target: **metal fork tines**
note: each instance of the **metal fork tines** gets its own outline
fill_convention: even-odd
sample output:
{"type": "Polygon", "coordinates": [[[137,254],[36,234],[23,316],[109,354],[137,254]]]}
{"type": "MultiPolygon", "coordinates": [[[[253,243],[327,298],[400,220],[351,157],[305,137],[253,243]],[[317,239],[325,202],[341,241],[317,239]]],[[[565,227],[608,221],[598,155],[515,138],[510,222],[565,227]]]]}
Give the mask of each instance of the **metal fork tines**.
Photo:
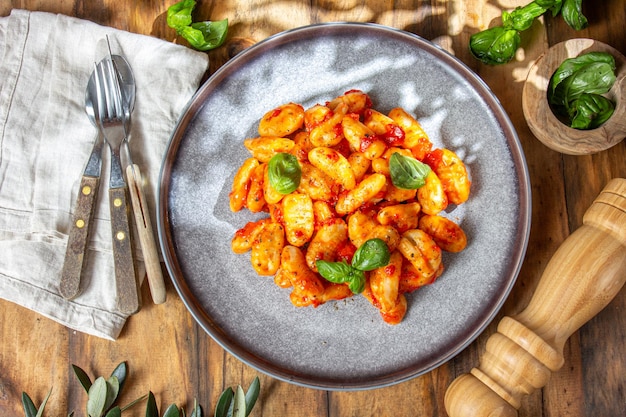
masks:
{"type": "Polygon", "coordinates": [[[125,125],[125,117],[118,77],[111,60],[109,56],[96,65],[95,74],[97,103],[95,111],[97,122],[111,151],[111,163],[109,193],[112,233],[112,242],[115,270],[118,310],[125,314],[134,314],[139,310],[141,305],[139,287],[135,272],[129,216],[129,208],[127,202],[127,186],[124,179],[120,156],[120,149],[126,136],[125,125]]]}

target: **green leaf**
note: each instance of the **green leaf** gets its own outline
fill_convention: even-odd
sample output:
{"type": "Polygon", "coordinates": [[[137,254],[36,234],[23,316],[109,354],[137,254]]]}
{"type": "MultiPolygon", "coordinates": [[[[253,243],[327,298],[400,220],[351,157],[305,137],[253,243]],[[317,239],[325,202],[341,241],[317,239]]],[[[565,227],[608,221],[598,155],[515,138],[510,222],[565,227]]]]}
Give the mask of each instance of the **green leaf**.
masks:
{"type": "Polygon", "coordinates": [[[425,183],[426,178],[431,171],[430,167],[414,158],[406,156],[396,152],[391,155],[389,162],[390,177],[394,186],[404,189],[416,189],[422,187],[425,183]]]}
{"type": "Polygon", "coordinates": [[[146,411],[145,416],[148,417],[159,417],[159,414],[158,409],[154,395],[151,391],[150,391],[148,395],[148,399],[146,407],[146,411]]]}
{"type": "Polygon", "coordinates": [[[513,29],[508,29],[501,26],[497,26],[477,33],[470,37],[470,50],[473,55],[485,64],[494,65],[503,64],[512,60],[521,42],[521,39],[518,32],[513,29]]]}
{"type": "Polygon", "coordinates": [[[108,410],[116,400],[119,393],[120,387],[119,381],[116,376],[111,376],[107,381],[107,396],[104,408],[104,410],[108,410]]]}
{"type": "Polygon", "coordinates": [[[549,9],[536,2],[532,2],[522,7],[518,7],[511,12],[503,11],[502,16],[502,24],[505,28],[519,31],[517,32],[527,30],[531,26],[535,19],[544,14],[549,9]]]}
{"type": "Polygon", "coordinates": [[[202,410],[196,399],[194,399],[194,404],[190,417],[202,417],[202,410]]]}
{"type": "Polygon", "coordinates": [[[605,97],[597,94],[592,94],[584,93],[572,104],[570,104],[569,113],[571,121],[570,126],[575,129],[593,129],[598,127],[608,120],[613,114],[615,107],[614,103],[605,97]]]}
{"type": "Polygon", "coordinates": [[[136,399],[127,405],[123,407],[121,407],[122,412],[130,408],[138,403],[148,397],[148,395],[144,395],[141,397],[136,399]]]}
{"type": "Polygon", "coordinates": [[[552,12],[552,16],[556,16],[560,11],[562,6],[562,0],[535,0],[536,3],[543,7],[552,12]]]}
{"type": "Polygon", "coordinates": [[[196,1],[192,0],[183,0],[169,7],[167,11],[167,22],[168,26],[174,29],[178,32],[192,23],[192,16],[191,14],[196,5],[196,1]]]}
{"type": "Polygon", "coordinates": [[[229,386],[227,389],[223,391],[218,400],[215,410],[214,417],[228,417],[228,411],[230,407],[232,400],[233,400],[234,392],[229,386]]]}
{"type": "Polygon", "coordinates": [[[111,377],[116,376],[119,382],[119,392],[123,391],[122,390],[128,374],[128,367],[126,363],[127,362],[121,362],[114,370],[111,375],[111,377]]]}
{"type": "Polygon", "coordinates": [[[43,415],[44,410],[47,403],[51,394],[52,390],[50,390],[47,394],[39,408],[37,412],[36,417],[42,417],[43,415]]]}
{"type": "Polygon", "coordinates": [[[257,375],[251,383],[247,391],[245,396],[246,410],[246,417],[249,415],[255,405],[260,392],[260,381],[257,375]]]}
{"type": "Polygon", "coordinates": [[[246,417],[246,407],[245,396],[242,386],[238,385],[234,396],[233,403],[233,408],[232,417],[246,417]]]}
{"type": "Polygon", "coordinates": [[[72,365],[73,370],[79,381],[87,393],[88,393],[92,383],[90,378],[84,370],[77,366],[76,365],[72,365]]]}
{"type": "Polygon", "coordinates": [[[294,155],[286,153],[278,153],[271,158],[268,164],[268,175],[270,184],[278,193],[286,195],[291,193],[297,189],[301,180],[302,173],[300,165],[297,159],[294,155]]]}
{"type": "Polygon", "coordinates": [[[317,260],[316,264],[319,274],[327,280],[334,283],[344,283],[349,281],[351,269],[353,268],[344,261],[340,262],[331,262],[323,260],[317,260]]]}
{"type": "Polygon", "coordinates": [[[202,34],[202,40],[200,43],[192,44],[195,48],[201,51],[206,51],[217,48],[223,44],[226,39],[228,31],[228,19],[217,21],[208,21],[192,23],[190,27],[198,31],[202,34]]]}
{"type": "Polygon", "coordinates": [[[582,0],[564,0],[561,11],[563,18],[568,25],[575,30],[580,30],[585,28],[588,26],[588,22],[587,18],[583,15],[582,10],[582,0]]]}
{"type": "Polygon", "coordinates": [[[356,251],[352,259],[352,266],[357,269],[363,271],[369,271],[388,265],[390,258],[390,253],[387,244],[382,239],[377,238],[373,239],[370,239],[363,243],[356,251]]]}
{"type": "Polygon", "coordinates": [[[349,282],[348,286],[351,291],[355,294],[359,294],[364,291],[365,287],[366,278],[364,272],[353,267],[349,275],[349,282]]]}
{"type": "Polygon", "coordinates": [[[560,65],[551,77],[549,85],[549,94],[553,94],[557,86],[564,80],[581,69],[590,64],[603,62],[608,64],[615,70],[615,59],[611,54],[604,52],[590,52],[577,56],[577,57],[565,59],[560,65]]]}
{"type": "Polygon", "coordinates": [[[88,393],[87,412],[90,417],[101,417],[104,411],[105,404],[107,400],[107,381],[102,377],[98,377],[94,382],[90,388],[88,393]]]}
{"type": "Polygon", "coordinates": [[[106,417],[121,417],[121,409],[117,406],[115,407],[114,407],[110,410],[107,412],[106,417]]]}
{"type": "Polygon", "coordinates": [[[27,393],[23,392],[22,393],[22,402],[24,410],[25,416],[26,417],[36,417],[37,413],[37,410],[32,400],[28,395],[27,393]]]}
{"type": "Polygon", "coordinates": [[[593,62],[584,66],[558,84],[549,100],[552,105],[568,107],[568,104],[576,100],[581,94],[586,93],[603,94],[609,91],[616,79],[613,68],[608,64],[604,62],[593,62]]]}
{"type": "MultiPolygon", "coordinates": [[[[164,414],[163,413],[163,417],[178,417],[180,416],[180,412],[178,408],[175,404],[171,404],[166,410],[164,414]]],[[[151,417],[153,416],[149,416],[146,412],[146,417],[151,417]]]]}

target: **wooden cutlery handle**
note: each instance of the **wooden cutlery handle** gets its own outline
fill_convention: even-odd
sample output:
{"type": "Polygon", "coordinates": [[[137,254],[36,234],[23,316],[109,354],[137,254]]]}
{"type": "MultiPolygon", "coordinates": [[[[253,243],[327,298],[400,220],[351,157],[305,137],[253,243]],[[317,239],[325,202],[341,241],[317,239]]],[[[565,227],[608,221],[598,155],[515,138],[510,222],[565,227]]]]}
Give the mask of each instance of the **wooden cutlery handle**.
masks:
{"type": "Polygon", "coordinates": [[[109,189],[112,235],[112,242],[115,271],[118,309],[122,314],[133,314],[140,310],[141,304],[139,288],[138,282],[136,277],[130,229],[129,216],[129,212],[126,195],[126,187],[109,189]]]}
{"type": "Polygon", "coordinates": [[[618,293],[626,280],[626,179],[614,179],[603,190],[583,217],[583,225],[568,237],[557,250],[547,265],[533,296],[526,309],[516,316],[503,318],[498,325],[497,332],[489,338],[479,367],[453,381],[445,394],[445,406],[450,417],[516,416],[523,397],[546,385],[552,372],[561,368],[564,362],[563,350],[566,340],[578,329],[604,308],[618,293]]]}
{"type": "Polygon", "coordinates": [[[148,280],[152,298],[155,304],[163,304],[166,300],[166,291],[156,243],[144,191],[142,177],[139,167],[137,165],[131,166],[127,166],[127,177],[131,198],[134,216],[146,268],[146,272],[148,280]]]}
{"type": "Polygon", "coordinates": [[[82,176],[71,227],[69,234],[68,241],[59,288],[60,294],[67,299],[73,299],[81,293],[80,285],[82,270],[85,264],[87,248],[99,185],[100,177],[82,176]]]}

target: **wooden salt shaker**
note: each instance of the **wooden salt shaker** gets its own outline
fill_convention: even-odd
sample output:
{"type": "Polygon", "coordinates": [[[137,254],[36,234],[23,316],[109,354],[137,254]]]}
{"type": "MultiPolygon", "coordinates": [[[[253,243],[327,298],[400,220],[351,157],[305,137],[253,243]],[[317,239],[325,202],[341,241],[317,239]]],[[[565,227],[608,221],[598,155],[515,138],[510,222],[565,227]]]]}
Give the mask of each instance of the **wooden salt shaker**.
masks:
{"type": "Polygon", "coordinates": [[[445,396],[445,407],[450,417],[503,417],[516,416],[523,397],[546,385],[552,372],[561,368],[564,362],[563,351],[565,342],[573,333],[605,307],[618,293],[626,280],[626,179],[617,178],[610,181],[583,216],[583,225],[568,237],[557,250],[546,267],[536,290],[526,309],[516,316],[503,318],[498,325],[497,332],[489,338],[479,367],[459,377],[449,386],[445,396]]]}

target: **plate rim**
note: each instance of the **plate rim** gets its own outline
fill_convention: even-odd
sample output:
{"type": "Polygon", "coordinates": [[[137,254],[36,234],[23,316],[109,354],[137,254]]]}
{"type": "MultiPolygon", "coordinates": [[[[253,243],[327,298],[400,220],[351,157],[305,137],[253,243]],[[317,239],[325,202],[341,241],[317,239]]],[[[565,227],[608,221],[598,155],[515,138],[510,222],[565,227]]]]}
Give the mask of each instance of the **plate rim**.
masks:
{"type": "Polygon", "coordinates": [[[501,102],[484,81],[462,61],[438,45],[413,33],[387,26],[374,23],[346,22],[330,22],[307,25],[279,32],[253,45],[229,60],[204,82],[186,105],[168,142],[162,162],[157,191],[157,227],[160,249],[170,278],[181,300],[198,325],[221,347],[240,361],[258,371],[282,381],[309,388],[333,391],[354,391],[380,388],[404,382],[429,372],[446,363],[463,351],[477,338],[494,319],[508,297],[519,275],[527,249],[530,233],[532,206],[529,172],[522,146],[515,128],[501,102]],[[426,47],[426,52],[434,52],[449,64],[454,72],[460,72],[473,87],[481,87],[480,95],[487,103],[501,127],[514,163],[514,171],[518,174],[517,183],[519,195],[520,215],[517,220],[518,234],[522,241],[514,252],[515,257],[511,264],[515,266],[507,279],[502,281],[506,288],[493,303],[491,308],[468,337],[435,360],[429,361],[429,366],[413,372],[395,372],[369,381],[339,381],[327,378],[313,379],[310,375],[300,376],[275,365],[243,348],[212,322],[206,312],[202,310],[191,293],[184,277],[173,246],[169,215],[169,193],[172,164],[167,162],[170,157],[175,158],[181,143],[184,132],[202,106],[208,90],[217,85],[230,74],[231,68],[237,68],[240,61],[250,60],[264,51],[292,41],[292,37],[308,31],[321,31],[331,35],[350,29],[371,30],[404,38],[426,47]]]}

